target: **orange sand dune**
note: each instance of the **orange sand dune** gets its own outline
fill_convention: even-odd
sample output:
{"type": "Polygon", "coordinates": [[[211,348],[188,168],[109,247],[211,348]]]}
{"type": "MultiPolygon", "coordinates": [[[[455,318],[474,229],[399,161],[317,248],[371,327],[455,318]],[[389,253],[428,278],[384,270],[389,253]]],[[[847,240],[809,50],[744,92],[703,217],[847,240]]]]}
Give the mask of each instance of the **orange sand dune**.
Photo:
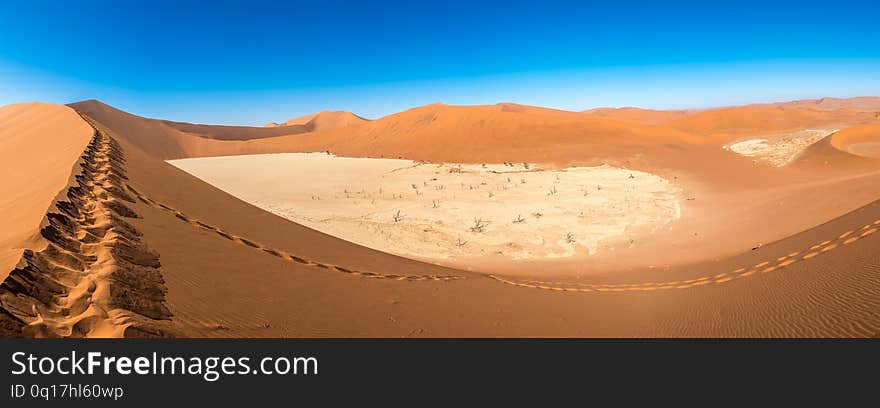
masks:
{"type": "Polygon", "coordinates": [[[89,100],[70,104],[75,109],[101,121],[127,135],[129,140],[143,150],[157,157],[167,159],[225,154],[223,141],[230,140],[248,140],[273,137],[283,135],[310,132],[310,127],[303,125],[296,125],[273,128],[266,128],[231,126],[200,125],[145,118],[130,114],[94,100],[89,100]]]}
{"type": "Polygon", "coordinates": [[[641,157],[649,160],[672,150],[688,150],[707,143],[719,143],[738,137],[804,129],[821,126],[846,126],[874,121],[872,114],[852,111],[819,112],[811,110],[761,106],[726,108],[698,112],[633,110],[595,111],[586,114],[506,103],[496,105],[470,106],[428,105],[352,126],[334,127],[337,121],[328,115],[330,126],[320,126],[315,123],[323,114],[304,118],[305,124],[268,128],[222,127],[173,123],[137,117],[92,101],[72,105],[106,124],[149,153],[164,159],[245,154],[328,151],[345,156],[403,158],[418,160],[474,163],[491,162],[549,162],[561,164],[626,160],[641,157]],[[639,123],[660,121],[660,117],[675,118],[658,125],[639,123]],[[704,135],[716,135],[709,140],[704,135]]]}
{"type": "MultiPolygon", "coordinates": [[[[436,162],[471,163],[554,163],[560,166],[610,164],[660,175],[684,187],[689,197],[698,197],[698,201],[684,203],[687,214],[700,214],[695,221],[677,225],[660,240],[644,240],[637,246],[668,263],[676,259],[693,261],[711,256],[725,255],[808,228],[865,203],[875,191],[850,183],[830,188],[824,180],[832,176],[808,168],[806,159],[786,168],[775,169],[756,164],[752,159],[724,150],[719,142],[664,127],[628,123],[606,118],[585,117],[577,113],[511,104],[480,106],[453,106],[433,104],[392,115],[355,127],[248,141],[219,142],[215,155],[328,151],[341,156],[403,158],[436,162]],[[790,211],[769,202],[795,200],[799,196],[822,190],[848,192],[859,189],[858,198],[845,205],[817,200],[790,211]],[[778,228],[761,228],[759,234],[730,236],[725,228],[710,225],[722,212],[747,217],[750,221],[736,224],[741,229],[759,228],[769,220],[777,220],[778,228]],[[704,238],[695,243],[689,241],[696,231],[704,238]],[[797,189],[782,191],[779,186],[798,185],[797,189]]],[[[639,257],[629,256],[626,263],[609,260],[595,266],[604,267],[628,267],[646,262],[639,257]]],[[[855,164],[863,171],[873,171],[873,163],[855,164]]],[[[557,265],[558,270],[571,270],[571,266],[557,265]]],[[[809,152],[805,157],[820,157],[809,152]]]]}
{"type": "Polygon", "coordinates": [[[368,122],[368,120],[360,117],[350,112],[344,111],[329,111],[325,110],[320,112],[292,119],[280,124],[273,122],[264,126],[267,127],[290,126],[295,125],[306,126],[310,131],[314,131],[332,129],[356,125],[368,122]]]}
{"type": "Polygon", "coordinates": [[[503,102],[491,106],[501,111],[508,112],[530,113],[539,114],[549,114],[570,115],[577,114],[575,112],[557,109],[534,106],[513,103],[503,102]]]}
{"type": "Polygon", "coordinates": [[[782,106],[763,106],[753,105],[709,110],[696,113],[686,117],[665,122],[663,125],[684,131],[702,135],[732,135],[736,136],[755,135],[784,132],[819,127],[835,127],[843,125],[878,121],[874,114],[867,112],[843,111],[818,111],[806,109],[789,108],[782,106]]]}
{"type": "Polygon", "coordinates": [[[836,133],[831,140],[831,144],[838,149],[857,155],[874,158],[880,158],[880,125],[864,125],[862,126],[856,126],[844,129],[836,133]]]}
{"type": "Polygon", "coordinates": [[[126,171],[124,154],[116,141],[99,133],[73,110],[60,105],[28,104],[5,107],[2,116],[4,150],[16,155],[5,158],[4,163],[16,165],[17,174],[37,173],[40,178],[25,177],[27,184],[8,176],[2,186],[17,200],[5,213],[11,217],[12,228],[4,238],[15,239],[27,234],[28,241],[13,248],[18,258],[13,268],[6,266],[0,286],[0,337],[111,337],[157,335],[156,327],[165,325],[170,316],[164,302],[165,289],[159,267],[158,255],[141,241],[142,234],[126,220],[140,217],[128,206],[134,201],[125,190],[126,171]]]}
{"type": "Polygon", "coordinates": [[[869,278],[880,262],[875,256],[880,234],[870,235],[880,207],[876,204],[790,238],[736,256],[679,267],[599,274],[584,280],[553,282],[540,278],[540,271],[525,279],[497,278],[428,265],[368,250],[307,229],[251,207],[122,143],[126,147],[131,186],[144,198],[134,207],[144,218],[135,221],[146,242],[161,254],[173,319],[189,336],[694,336],[871,336],[880,330],[880,324],[870,310],[877,307],[880,288],[869,278]]]}
{"type": "Polygon", "coordinates": [[[676,119],[686,117],[699,111],[693,110],[654,110],[631,107],[624,107],[622,108],[599,108],[583,111],[582,114],[608,118],[631,122],[656,125],[676,119]]]}
{"type": "Polygon", "coordinates": [[[872,96],[867,96],[863,97],[843,98],[824,97],[826,98],[804,100],[776,103],[772,105],[790,108],[803,108],[823,111],[845,109],[860,111],[876,112],[880,110],[880,97],[872,96]]]}
{"type": "Polygon", "coordinates": [[[607,156],[632,156],[640,148],[653,148],[665,145],[698,142],[697,138],[677,130],[578,115],[541,112],[534,109],[512,111],[496,106],[454,106],[435,104],[412,109],[376,120],[360,126],[238,143],[234,150],[244,153],[330,151],[345,156],[404,158],[419,160],[471,163],[494,162],[569,162],[607,156]]]}
{"type": "Polygon", "coordinates": [[[819,171],[825,174],[844,171],[850,172],[857,169],[866,169],[877,168],[880,164],[880,160],[868,158],[853,154],[844,149],[840,149],[834,142],[836,135],[831,135],[808,147],[795,159],[791,166],[795,168],[808,168],[814,171],[819,171]]]}
{"type": "MultiPolygon", "coordinates": [[[[678,130],[580,115],[562,111],[533,109],[509,111],[504,105],[478,106],[452,106],[437,104],[416,108],[359,125],[305,133],[293,133],[272,137],[264,137],[263,131],[282,131],[293,126],[269,128],[220,128],[239,140],[215,140],[191,133],[181,124],[172,126],[165,122],[137,117],[96,102],[85,102],[70,105],[107,125],[147,152],[162,159],[263,153],[331,151],[338,154],[365,157],[402,157],[419,160],[479,163],[484,162],[568,162],[596,160],[606,157],[628,157],[642,153],[642,149],[664,149],[684,143],[699,143],[700,139],[678,130]],[[233,130],[243,132],[237,137],[233,130]]],[[[200,127],[206,135],[215,131],[214,126],[192,125],[200,127]]]]}
{"type": "Polygon", "coordinates": [[[880,323],[870,311],[877,307],[880,289],[870,277],[880,263],[876,256],[880,233],[870,227],[879,215],[878,203],[795,236],[740,255],[680,267],[597,274],[583,280],[548,281],[537,271],[529,278],[499,278],[433,266],[373,251],[321,234],[259,210],[142,153],[124,141],[131,194],[141,197],[133,208],[144,218],[133,220],[147,244],[161,254],[162,270],[168,289],[167,299],[177,331],[192,336],[713,336],[871,336],[880,331],[880,323]]]}
{"type": "MultiPolygon", "coordinates": [[[[721,148],[721,144],[686,131],[575,114],[506,111],[495,106],[460,107],[431,104],[357,126],[250,140],[214,140],[171,125],[85,104],[79,106],[98,131],[87,146],[70,155],[63,182],[48,197],[63,197],[58,205],[40,208],[48,236],[46,249],[36,248],[0,287],[0,336],[129,336],[296,337],[401,336],[405,337],[496,336],[875,336],[880,335],[880,283],[875,279],[880,267],[880,202],[867,203],[879,195],[880,174],[868,167],[827,176],[825,169],[805,166],[768,167],[721,148]],[[234,154],[315,149],[347,155],[475,162],[578,162],[616,158],[674,179],[692,199],[682,210],[703,214],[716,230],[691,229],[709,224],[682,225],[679,232],[645,243],[660,252],[667,246],[711,255],[712,245],[727,245],[731,239],[748,241],[757,227],[764,233],[799,225],[798,233],[770,242],[761,240],[753,248],[683,264],[665,264],[624,269],[584,267],[565,277],[543,267],[515,277],[475,273],[432,265],[376,251],[306,228],[245,203],[162,161],[170,155],[234,154]]],[[[743,117],[745,124],[723,123],[715,128],[746,133],[761,128],[813,126],[814,116],[799,112],[783,120],[743,117]]],[[[15,150],[36,152],[54,160],[65,155],[38,141],[56,132],[40,132],[15,150]]],[[[644,243],[632,242],[615,250],[624,258],[644,243]]]]}
{"type": "Polygon", "coordinates": [[[82,121],[74,110],[63,106],[38,103],[24,103],[0,107],[0,175],[0,214],[3,214],[0,230],[0,280],[4,279],[19,260],[25,249],[38,249],[46,244],[38,232],[45,213],[55,199],[67,186],[75,164],[92,135],[92,129],[82,121]]]}

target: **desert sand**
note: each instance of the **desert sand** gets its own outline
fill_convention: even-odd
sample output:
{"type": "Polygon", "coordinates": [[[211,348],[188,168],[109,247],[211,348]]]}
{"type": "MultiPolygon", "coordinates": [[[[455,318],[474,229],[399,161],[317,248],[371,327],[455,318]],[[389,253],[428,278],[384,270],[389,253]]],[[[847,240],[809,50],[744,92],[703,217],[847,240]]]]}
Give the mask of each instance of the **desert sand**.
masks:
{"type": "MultiPolygon", "coordinates": [[[[88,131],[79,136],[38,129],[15,153],[60,161],[67,166],[53,192],[40,191],[45,204],[23,230],[46,241],[23,253],[0,287],[0,336],[132,337],[137,336],[279,337],[617,336],[876,337],[880,332],[880,233],[880,163],[857,145],[877,142],[871,127],[880,121],[868,98],[815,109],[793,103],[712,109],[644,121],[508,104],[469,107],[429,105],[353,126],[311,131],[291,125],[268,128],[221,127],[175,123],[137,117],[91,100],[71,105],[85,116],[64,129],[82,127],[88,131]],[[422,225],[446,202],[462,206],[460,215],[443,208],[443,218],[467,221],[485,208],[516,217],[526,206],[549,203],[557,194],[564,203],[534,235],[554,235],[561,223],[597,232],[575,242],[580,253],[552,259],[557,250],[531,249],[522,253],[529,259],[493,258],[491,264],[443,266],[424,261],[419,235],[399,235],[393,218],[403,203],[398,227],[422,225]],[[462,189],[454,199],[426,186],[433,171],[459,168],[468,183],[494,187],[493,197],[462,189]],[[574,197],[585,180],[619,180],[624,171],[634,175],[608,191],[613,206],[628,198],[627,211],[616,213],[598,197],[574,197]],[[403,199],[377,199],[380,212],[367,210],[351,182],[402,190],[403,199]],[[525,174],[547,189],[504,190],[509,172],[530,169],[525,174]],[[337,219],[343,214],[378,222],[394,239],[358,232],[359,224],[337,219]],[[180,167],[216,162],[203,181],[164,160],[243,155],[176,162],[180,167]],[[574,202],[611,223],[570,221],[574,202]],[[75,153],[60,153],[42,140],[53,137],[71,138],[75,153]],[[635,239],[618,233],[623,226],[642,222],[635,239]],[[241,169],[242,178],[221,180],[225,169],[241,169]],[[641,199],[659,192],[659,210],[641,199]],[[739,142],[755,139],[749,149],[730,149],[739,142]],[[301,153],[295,161],[271,153],[301,153]],[[381,176],[396,168],[400,174],[383,181],[381,176]],[[505,270],[501,264],[521,264],[527,267],[505,270]],[[547,195],[559,175],[556,192],[547,195]]],[[[523,238],[512,233],[514,217],[508,227],[478,243],[486,247],[523,238]]],[[[453,249],[437,248],[426,253],[463,264],[453,249]]],[[[6,179],[5,191],[25,191],[27,186],[6,179]]],[[[491,218],[484,232],[500,224],[491,218]]],[[[47,121],[33,120],[27,129],[47,121]]]]}

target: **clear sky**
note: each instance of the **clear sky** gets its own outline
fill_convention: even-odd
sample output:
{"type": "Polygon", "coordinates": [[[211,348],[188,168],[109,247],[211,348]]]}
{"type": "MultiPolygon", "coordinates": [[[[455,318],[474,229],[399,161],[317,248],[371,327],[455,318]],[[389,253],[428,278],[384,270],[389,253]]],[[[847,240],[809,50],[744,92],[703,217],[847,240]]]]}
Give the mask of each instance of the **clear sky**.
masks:
{"type": "Polygon", "coordinates": [[[602,106],[637,106],[653,108],[703,107],[827,96],[880,95],[880,3],[876,1],[728,1],[609,1],[334,1],[283,2],[247,1],[0,1],[0,104],[34,100],[62,103],[94,98],[136,114],[190,122],[259,125],[325,109],[342,109],[373,118],[427,103],[474,104],[513,102],[576,110],[602,106]]]}

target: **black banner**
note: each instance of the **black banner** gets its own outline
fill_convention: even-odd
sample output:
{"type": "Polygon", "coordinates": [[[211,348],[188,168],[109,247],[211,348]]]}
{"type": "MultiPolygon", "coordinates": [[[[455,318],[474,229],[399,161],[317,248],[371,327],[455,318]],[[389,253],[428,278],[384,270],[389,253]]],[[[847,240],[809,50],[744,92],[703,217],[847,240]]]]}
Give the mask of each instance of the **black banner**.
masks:
{"type": "Polygon", "coordinates": [[[686,399],[698,393],[716,390],[729,397],[800,390],[806,392],[828,388],[833,382],[844,383],[849,396],[875,388],[880,343],[875,340],[657,340],[581,339],[320,339],[209,340],[187,339],[161,340],[32,340],[0,339],[0,358],[6,406],[97,406],[172,403],[176,406],[215,404],[222,406],[280,401],[286,406],[308,401],[327,404],[356,400],[415,405],[446,401],[470,406],[471,396],[480,395],[499,401],[533,398],[549,401],[573,398],[585,401],[611,397],[623,402],[632,398],[678,396],[686,399]]]}

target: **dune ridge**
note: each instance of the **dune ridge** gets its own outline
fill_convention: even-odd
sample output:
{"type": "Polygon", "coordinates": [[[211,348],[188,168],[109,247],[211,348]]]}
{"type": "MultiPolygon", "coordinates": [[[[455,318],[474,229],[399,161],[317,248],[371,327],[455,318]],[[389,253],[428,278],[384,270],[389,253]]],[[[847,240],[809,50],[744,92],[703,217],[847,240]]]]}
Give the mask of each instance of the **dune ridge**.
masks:
{"type": "Polygon", "coordinates": [[[0,335],[38,337],[152,337],[169,335],[171,313],[164,303],[166,290],[160,270],[159,255],[145,246],[141,239],[141,233],[125,220],[140,217],[124,202],[133,203],[133,199],[124,190],[123,182],[127,179],[123,166],[125,159],[120,146],[116,141],[94,130],[94,136],[81,157],[79,169],[63,198],[57,201],[46,215],[40,234],[47,242],[46,248],[40,251],[26,250],[19,263],[0,285],[0,335]]]}

